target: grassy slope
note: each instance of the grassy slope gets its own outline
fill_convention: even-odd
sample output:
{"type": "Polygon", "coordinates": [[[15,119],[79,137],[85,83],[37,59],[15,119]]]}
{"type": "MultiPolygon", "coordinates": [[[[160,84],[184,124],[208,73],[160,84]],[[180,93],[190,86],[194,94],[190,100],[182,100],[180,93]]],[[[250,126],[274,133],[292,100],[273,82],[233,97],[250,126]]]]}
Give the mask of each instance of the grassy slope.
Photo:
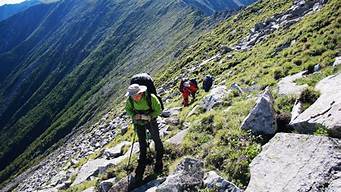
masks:
{"type": "MultiPolygon", "coordinates": [[[[331,67],[335,57],[340,53],[340,29],[340,5],[337,0],[331,0],[318,12],[308,15],[304,19],[287,29],[281,29],[270,35],[269,38],[259,43],[249,51],[243,52],[233,52],[233,59],[223,57],[221,62],[209,62],[200,69],[198,75],[188,74],[193,77],[200,77],[207,74],[215,75],[217,84],[222,83],[228,86],[235,81],[243,87],[248,87],[256,83],[262,87],[271,86],[273,89],[280,78],[306,69],[310,66],[319,63],[322,67],[321,73],[308,76],[300,81],[313,85],[320,79],[337,71],[331,67]],[[297,41],[292,46],[274,55],[276,47],[293,40],[297,41]]],[[[222,175],[242,188],[246,187],[250,177],[248,169],[249,162],[260,152],[264,138],[254,137],[248,133],[239,129],[241,123],[255,102],[254,97],[249,97],[245,95],[240,96],[233,94],[225,101],[225,105],[213,111],[188,118],[187,114],[206,94],[200,93],[196,101],[189,107],[182,110],[180,117],[181,123],[190,122],[190,131],[181,147],[177,148],[167,145],[166,164],[170,171],[179,158],[188,155],[192,155],[204,160],[206,169],[218,170],[222,175]]],[[[184,51],[177,61],[171,62],[165,70],[160,72],[156,80],[159,86],[173,81],[185,70],[218,53],[218,45],[233,45],[243,38],[247,36],[249,30],[257,23],[265,20],[275,14],[285,11],[293,4],[289,1],[268,0],[260,2],[231,18],[210,32],[202,36],[198,42],[184,51]]],[[[288,98],[275,96],[276,102],[276,109],[277,113],[288,112],[292,109],[288,98]]],[[[114,168],[104,175],[102,179],[112,176],[124,177],[125,173],[123,169],[125,161],[122,165],[114,168]]],[[[165,106],[170,107],[180,106],[180,94],[176,96],[165,106]]],[[[172,87],[169,94],[177,93],[177,87],[172,87]]],[[[180,127],[171,127],[172,136],[180,127]]],[[[260,92],[249,93],[254,96],[260,92]]]]}

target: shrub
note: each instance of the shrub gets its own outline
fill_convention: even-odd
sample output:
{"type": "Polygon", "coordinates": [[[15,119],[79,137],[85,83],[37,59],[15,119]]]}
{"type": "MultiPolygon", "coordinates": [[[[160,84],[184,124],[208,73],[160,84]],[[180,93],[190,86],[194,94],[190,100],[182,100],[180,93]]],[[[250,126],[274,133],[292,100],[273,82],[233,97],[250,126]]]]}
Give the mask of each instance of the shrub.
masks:
{"type": "Polygon", "coordinates": [[[307,108],[311,105],[319,98],[320,94],[319,92],[310,87],[309,87],[303,91],[300,95],[299,100],[302,102],[303,106],[303,110],[307,109],[307,108]]]}
{"type": "Polygon", "coordinates": [[[287,112],[282,113],[278,114],[276,119],[278,128],[279,133],[280,132],[292,132],[293,130],[289,125],[291,118],[291,114],[287,112]]]}

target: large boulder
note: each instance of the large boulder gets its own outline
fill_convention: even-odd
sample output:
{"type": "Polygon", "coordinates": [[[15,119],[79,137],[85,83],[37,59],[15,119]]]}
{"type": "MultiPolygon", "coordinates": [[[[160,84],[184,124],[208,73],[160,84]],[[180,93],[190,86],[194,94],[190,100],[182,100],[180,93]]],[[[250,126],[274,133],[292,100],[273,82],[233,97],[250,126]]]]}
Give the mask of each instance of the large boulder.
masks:
{"type": "Polygon", "coordinates": [[[322,125],[327,128],[331,136],[341,138],[341,74],[330,76],[322,80],[317,84],[315,88],[321,93],[320,97],[307,109],[293,120],[290,124],[292,126],[300,133],[311,133],[315,131],[318,125],[322,125]]]}
{"type": "Polygon", "coordinates": [[[180,131],[175,135],[169,139],[167,141],[172,144],[177,145],[181,145],[189,129],[190,128],[186,128],[186,129],[180,131]]]}
{"type": "Polygon", "coordinates": [[[188,190],[192,190],[196,187],[200,186],[202,184],[204,176],[203,166],[203,162],[199,160],[191,158],[186,158],[179,164],[178,164],[176,169],[175,172],[167,177],[165,182],[164,182],[159,186],[157,187],[156,192],[178,192],[188,190]]]}
{"type": "Polygon", "coordinates": [[[252,133],[256,135],[270,135],[274,134],[277,130],[276,116],[273,107],[273,98],[271,94],[269,89],[267,88],[265,91],[258,99],[255,106],[244,120],[241,126],[241,129],[247,130],[251,130],[252,133]]]}
{"type": "Polygon", "coordinates": [[[227,86],[220,86],[216,87],[211,90],[209,95],[205,96],[203,101],[202,103],[202,107],[207,111],[209,111],[214,107],[218,105],[223,103],[223,99],[227,96],[229,92],[226,87],[227,86]]]}
{"type": "Polygon", "coordinates": [[[279,81],[278,86],[278,94],[283,96],[286,95],[290,95],[299,96],[308,86],[307,84],[301,85],[297,85],[294,81],[303,77],[303,75],[308,71],[302,71],[302,72],[289,76],[285,77],[279,81]]]}
{"type": "Polygon", "coordinates": [[[226,180],[220,176],[214,171],[211,171],[205,174],[204,185],[209,189],[216,190],[214,191],[221,192],[243,192],[239,188],[232,183],[226,180]]]}
{"type": "Polygon", "coordinates": [[[85,164],[82,166],[78,173],[76,178],[72,184],[72,186],[79,184],[91,178],[91,176],[97,176],[97,175],[105,172],[110,166],[119,164],[121,162],[125,159],[129,157],[131,150],[132,147],[133,149],[132,153],[134,154],[138,152],[139,152],[139,145],[136,141],[136,143],[130,147],[128,151],[123,155],[114,159],[108,160],[104,158],[94,159],[95,160],[90,160],[85,164]]]}
{"type": "Polygon", "coordinates": [[[251,178],[248,186],[245,192],[266,192],[281,191],[286,192],[309,191],[340,191],[341,155],[341,139],[318,136],[284,133],[277,133],[267,144],[263,146],[262,152],[254,159],[250,165],[251,178]]]}

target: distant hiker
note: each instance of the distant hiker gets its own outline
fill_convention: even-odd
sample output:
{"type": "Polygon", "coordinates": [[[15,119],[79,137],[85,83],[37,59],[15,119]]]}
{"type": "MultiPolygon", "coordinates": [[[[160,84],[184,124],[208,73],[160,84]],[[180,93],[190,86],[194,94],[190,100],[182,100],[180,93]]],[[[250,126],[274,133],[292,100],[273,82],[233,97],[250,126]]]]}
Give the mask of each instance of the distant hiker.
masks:
{"type": "Polygon", "coordinates": [[[180,83],[180,88],[179,88],[181,93],[182,93],[183,100],[182,104],[185,106],[188,106],[189,104],[189,95],[192,95],[194,101],[195,97],[195,95],[198,89],[198,87],[196,79],[186,80],[188,79],[182,79],[180,83]]]}
{"type": "Polygon", "coordinates": [[[162,160],[164,151],[163,145],[159,134],[158,125],[156,119],[160,114],[162,110],[159,100],[155,94],[148,92],[147,86],[143,85],[135,84],[131,84],[128,88],[126,95],[128,97],[125,108],[127,113],[132,119],[133,125],[138,137],[140,152],[139,156],[138,165],[135,171],[135,177],[134,182],[130,183],[129,188],[132,189],[142,184],[143,176],[147,162],[147,151],[146,130],[148,130],[155,144],[156,156],[156,161],[154,169],[154,172],[158,174],[162,172],[163,168],[163,164],[162,160]]]}
{"type": "Polygon", "coordinates": [[[213,77],[209,75],[208,75],[204,78],[203,83],[203,89],[206,91],[204,92],[208,92],[211,88],[213,84],[213,77]]]}

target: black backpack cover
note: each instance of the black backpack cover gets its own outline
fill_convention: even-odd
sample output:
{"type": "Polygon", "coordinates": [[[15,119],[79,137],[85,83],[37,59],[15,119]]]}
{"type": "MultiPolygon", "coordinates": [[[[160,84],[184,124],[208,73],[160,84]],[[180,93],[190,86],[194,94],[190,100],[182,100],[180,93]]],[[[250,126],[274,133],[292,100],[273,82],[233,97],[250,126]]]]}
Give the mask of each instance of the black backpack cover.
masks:
{"type": "Polygon", "coordinates": [[[151,102],[151,94],[154,94],[158,99],[161,105],[161,108],[163,111],[164,107],[161,97],[160,98],[157,94],[156,88],[154,84],[153,80],[149,74],[145,73],[141,73],[133,76],[130,82],[130,86],[132,84],[136,84],[143,85],[147,87],[147,101],[150,109],[152,109],[151,102]]]}

